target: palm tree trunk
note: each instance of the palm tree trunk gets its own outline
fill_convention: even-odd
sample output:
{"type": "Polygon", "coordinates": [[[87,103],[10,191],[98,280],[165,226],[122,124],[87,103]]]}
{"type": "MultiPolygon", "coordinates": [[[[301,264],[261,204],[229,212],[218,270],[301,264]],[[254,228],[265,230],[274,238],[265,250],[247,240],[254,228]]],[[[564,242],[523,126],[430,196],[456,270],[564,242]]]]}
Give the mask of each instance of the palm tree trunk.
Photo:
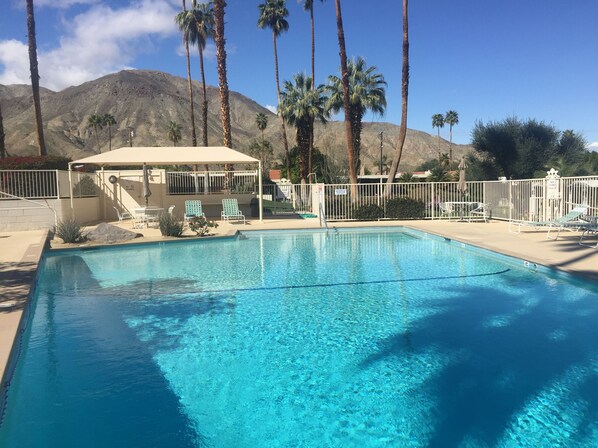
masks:
{"type": "Polygon", "coordinates": [[[453,162],[452,140],[452,125],[449,126],[450,133],[450,137],[449,156],[449,170],[452,170],[453,162]]]}
{"type": "Polygon", "coordinates": [[[108,125],[109,139],[109,151],[111,151],[112,150],[111,145],[111,125],[108,125]]]}
{"type": "Polygon", "coordinates": [[[101,148],[98,135],[97,129],[97,125],[94,125],[94,130],[96,141],[97,146],[98,148],[98,152],[101,153],[101,148]]]}
{"type": "MultiPolygon", "coordinates": [[[[290,160],[288,142],[285,121],[280,113],[282,131],[283,141],[285,152],[285,159],[287,175],[287,179],[290,179],[290,160]]],[[[277,98],[278,106],[280,106],[280,97],[279,74],[279,70],[277,48],[277,43],[276,34],[273,30],[273,44],[275,64],[275,78],[276,82],[277,98]]]]}
{"type": "MultiPolygon", "coordinates": [[[[192,142],[192,146],[197,146],[196,129],[195,125],[194,112],[193,90],[192,85],[191,71],[190,62],[189,41],[188,32],[184,30],[184,41],[186,57],[188,84],[190,103],[190,116],[191,124],[192,142]]],[[[187,11],[186,8],[186,4],[185,0],[182,0],[183,11],[187,11]]]]}
{"type": "Polygon", "coordinates": [[[5,136],[3,124],[3,119],[2,115],[1,106],[0,104],[0,158],[4,158],[6,157],[5,136]]]}
{"type": "Polygon", "coordinates": [[[437,127],[437,132],[438,150],[438,157],[439,165],[440,167],[441,157],[440,141],[440,137],[439,133],[440,127],[437,127]]]}
{"type": "Polygon", "coordinates": [[[208,104],[206,87],[204,66],[203,55],[203,50],[201,46],[202,45],[198,45],[199,53],[200,65],[200,69],[202,81],[203,100],[202,107],[202,140],[203,146],[208,147],[208,104]]]}
{"type": "Polygon", "coordinates": [[[360,155],[361,141],[360,139],[362,130],[362,122],[363,114],[353,108],[352,107],[351,120],[351,129],[353,141],[353,147],[354,161],[355,169],[356,173],[360,173],[361,167],[360,155]]]}
{"type": "Polygon", "coordinates": [[[223,131],[223,146],[231,148],[232,146],[231,125],[230,116],[229,93],[227,79],[226,56],[224,30],[225,0],[214,0],[215,32],[215,42],[217,50],[217,61],[219,80],[219,87],[221,107],[221,119],[223,131]]]}
{"type": "Polygon", "coordinates": [[[40,97],[39,84],[39,77],[36,40],[33,0],[26,0],[27,18],[28,38],[29,56],[32,88],[36,130],[38,143],[38,154],[41,156],[47,156],[47,151],[44,139],[40,97]]]}
{"type": "Polygon", "coordinates": [[[349,96],[349,86],[347,60],[341,7],[340,0],[335,1],[336,8],[337,30],[338,36],[341,67],[343,89],[344,105],[345,123],[348,159],[349,165],[349,171],[350,183],[356,185],[357,183],[357,178],[355,170],[352,132],[350,119],[351,115],[349,96]]]}
{"type": "Polygon", "coordinates": [[[408,0],[403,0],[403,41],[402,50],[403,54],[402,67],[402,116],[400,126],[399,139],[397,144],[395,156],[392,163],[387,181],[387,186],[393,183],[397,172],[401,157],[406,136],[407,128],[407,113],[408,97],[409,75],[409,46],[408,23],[408,0]]]}
{"type": "MultiPolygon", "coordinates": [[[[312,86],[312,90],[315,90],[315,28],[314,13],[313,2],[310,9],[311,33],[311,56],[312,86]]],[[[309,147],[308,164],[308,175],[313,172],[312,162],[312,158],[314,142],[314,120],[312,117],[310,125],[309,147]]],[[[311,184],[311,177],[310,182],[311,184]]]]}

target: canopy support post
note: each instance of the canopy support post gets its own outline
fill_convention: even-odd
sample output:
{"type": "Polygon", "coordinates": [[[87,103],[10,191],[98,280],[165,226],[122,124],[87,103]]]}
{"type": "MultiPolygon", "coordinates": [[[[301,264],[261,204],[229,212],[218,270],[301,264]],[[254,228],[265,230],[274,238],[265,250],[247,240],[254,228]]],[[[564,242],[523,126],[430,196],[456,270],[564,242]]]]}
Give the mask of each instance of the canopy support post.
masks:
{"type": "Polygon", "coordinates": [[[74,203],[73,195],[72,174],[72,163],[68,163],[68,167],[69,185],[70,209],[71,207],[71,218],[75,220],[74,203]]]}
{"type": "Polygon", "coordinates": [[[259,215],[259,219],[260,223],[263,223],[263,193],[262,188],[263,190],[262,183],[262,162],[258,160],[258,195],[259,215]]]}

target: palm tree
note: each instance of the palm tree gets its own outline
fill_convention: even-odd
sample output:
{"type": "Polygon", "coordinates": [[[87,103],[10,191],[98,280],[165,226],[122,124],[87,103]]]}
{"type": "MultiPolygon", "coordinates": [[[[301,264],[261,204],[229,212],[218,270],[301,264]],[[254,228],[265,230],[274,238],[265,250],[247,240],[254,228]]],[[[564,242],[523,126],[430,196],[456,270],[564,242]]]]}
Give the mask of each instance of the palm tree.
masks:
{"type": "Polygon", "coordinates": [[[409,84],[409,45],[408,22],[408,0],[403,0],[402,8],[403,28],[402,59],[402,116],[400,125],[399,138],[395,154],[389,173],[387,184],[392,184],[396,175],[402,154],[407,131],[408,90],[409,84]]]}
{"type": "Polygon", "coordinates": [[[459,123],[459,118],[457,112],[453,110],[449,110],[445,115],[444,122],[449,125],[450,133],[450,139],[449,156],[450,162],[449,169],[452,169],[453,163],[452,140],[452,128],[459,123]]]}
{"type": "Polygon", "coordinates": [[[342,19],[342,13],[340,0],[335,0],[336,17],[337,25],[337,32],[339,44],[339,49],[341,68],[343,95],[343,104],[345,119],[345,123],[349,172],[350,184],[357,185],[357,176],[355,167],[354,156],[352,131],[350,117],[351,119],[350,93],[349,88],[349,81],[346,50],[343,24],[342,19]]]}
{"type": "Polygon", "coordinates": [[[37,50],[33,0],[26,0],[27,19],[28,39],[28,47],[32,88],[36,130],[38,143],[38,152],[39,156],[43,156],[47,155],[47,150],[45,144],[43,129],[39,83],[40,78],[38,69],[37,50]]]}
{"type": "MultiPolygon", "coordinates": [[[[258,19],[258,27],[263,29],[267,27],[272,30],[275,67],[275,76],[277,95],[278,106],[280,107],[281,98],[279,78],[279,71],[277,47],[277,38],[284,32],[288,30],[289,25],[286,19],[289,13],[285,5],[286,0],[267,0],[264,4],[259,4],[260,15],[258,19]]],[[[281,113],[281,122],[287,174],[287,178],[290,178],[290,163],[288,143],[284,118],[281,113]]]]}
{"type": "Polygon", "coordinates": [[[208,103],[205,78],[203,51],[204,52],[208,39],[214,39],[214,20],[213,7],[212,3],[198,3],[197,0],[192,0],[192,8],[188,13],[189,27],[189,36],[190,42],[198,47],[202,85],[203,100],[202,105],[202,140],[203,146],[208,146],[208,103]]]}
{"type": "Polygon", "coordinates": [[[93,128],[99,153],[101,153],[101,149],[98,136],[98,128],[101,129],[103,128],[103,116],[98,115],[96,114],[92,114],[88,119],[88,128],[93,128]]]}
{"type": "Polygon", "coordinates": [[[0,158],[4,158],[6,157],[5,136],[3,124],[3,121],[1,109],[1,104],[0,107],[0,158]]]}
{"type": "Polygon", "coordinates": [[[302,181],[307,179],[309,172],[308,160],[309,146],[310,128],[315,120],[325,123],[327,118],[325,89],[326,88],[322,85],[312,89],[312,78],[300,73],[293,76],[294,82],[285,81],[283,85],[284,89],[281,93],[281,102],[279,106],[281,115],[289,124],[295,126],[296,130],[296,144],[299,152],[300,178],[302,181]]]}
{"type": "Polygon", "coordinates": [[[178,142],[180,142],[181,138],[181,125],[173,121],[170,121],[168,128],[168,133],[167,135],[169,140],[173,142],[174,146],[176,147],[178,142]]]}
{"type": "MultiPolygon", "coordinates": [[[[350,122],[353,141],[353,156],[356,172],[360,171],[360,155],[362,124],[363,117],[368,110],[380,114],[384,114],[386,105],[385,90],[386,83],[383,76],[375,71],[378,69],[374,66],[368,68],[364,59],[360,57],[348,63],[349,87],[349,93],[351,112],[350,122]]],[[[328,89],[330,93],[330,98],[328,104],[329,109],[336,113],[344,107],[344,101],[342,80],[336,76],[330,75],[328,89]]]]}
{"type": "Polygon", "coordinates": [[[262,141],[264,141],[264,132],[267,127],[268,123],[268,117],[263,113],[257,113],[255,118],[257,127],[261,132],[262,137],[262,141]]]}
{"type": "Polygon", "coordinates": [[[438,150],[439,162],[440,164],[440,157],[441,153],[440,146],[440,128],[444,128],[444,116],[441,114],[434,114],[432,117],[432,124],[433,128],[437,128],[438,146],[438,150]]]}
{"type": "Polygon", "coordinates": [[[183,39],[186,55],[187,72],[190,106],[190,116],[192,140],[192,146],[197,146],[197,143],[194,114],[194,109],[193,92],[191,74],[189,46],[190,24],[187,18],[186,0],[182,0],[183,11],[182,11],[175,16],[175,21],[179,28],[179,30],[183,32],[183,39]]]}
{"type": "Polygon", "coordinates": [[[114,116],[108,113],[107,113],[102,116],[102,126],[106,126],[108,127],[109,137],[109,151],[111,151],[112,150],[111,145],[111,137],[112,139],[111,130],[111,126],[116,125],[116,121],[114,116]]]}
{"type": "MultiPolygon", "coordinates": [[[[311,72],[313,83],[314,88],[315,86],[315,33],[314,10],[314,0],[303,0],[304,10],[309,11],[310,15],[311,31],[311,66],[312,72],[311,72]]],[[[323,2],[326,0],[321,0],[319,1],[323,2]]]]}
{"type": "Polygon", "coordinates": [[[224,30],[225,0],[214,0],[213,6],[215,22],[215,41],[217,53],[217,61],[219,80],[219,86],[221,109],[221,117],[223,132],[223,145],[226,147],[232,147],[232,141],[230,115],[229,93],[227,79],[225,40],[224,30]]]}

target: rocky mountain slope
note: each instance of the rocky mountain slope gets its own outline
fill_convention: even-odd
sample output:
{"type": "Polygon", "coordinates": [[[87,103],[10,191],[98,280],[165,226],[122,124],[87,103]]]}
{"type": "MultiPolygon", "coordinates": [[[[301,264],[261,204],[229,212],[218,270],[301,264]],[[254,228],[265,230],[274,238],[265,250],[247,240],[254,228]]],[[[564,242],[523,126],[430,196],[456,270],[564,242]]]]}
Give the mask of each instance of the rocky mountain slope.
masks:
{"type": "MultiPolygon", "coordinates": [[[[188,89],[186,79],[155,71],[131,70],[113,74],[58,92],[42,89],[41,96],[46,143],[49,153],[77,158],[109,150],[109,134],[106,128],[98,132],[98,142],[88,123],[89,115],[111,113],[118,123],[112,129],[112,149],[129,145],[129,134],[133,133],[132,143],[136,146],[171,146],[167,133],[169,121],[175,121],[181,125],[183,138],[179,145],[191,145],[191,128],[188,110],[188,89]]],[[[10,155],[31,155],[37,152],[30,86],[24,85],[0,86],[0,94],[7,148],[10,155]]],[[[283,148],[278,117],[241,93],[230,91],[233,147],[246,152],[253,139],[260,135],[255,123],[255,116],[259,111],[270,117],[266,137],[274,144],[276,158],[282,156],[283,148]]],[[[383,152],[391,161],[400,127],[389,123],[364,123],[362,139],[362,163],[373,173],[377,173],[380,159],[380,132],[384,131],[383,152]]],[[[437,158],[439,143],[436,137],[421,131],[409,130],[403,154],[401,169],[408,170],[427,160],[437,158]]],[[[322,151],[340,161],[346,160],[344,126],[343,122],[331,122],[325,125],[317,125],[315,143],[322,151]]],[[[218,88],[208,86],[209,108],[209,145],[222,145],[218,88]]],[[[194,96],[197,139],[201,143],[200,111],[201,85],[194,81],[194,96]]],[[[453,145],[455,159],[472,149],[466,145],[453,145]]],[[[449,143],[441,138],[440,151],[449,153],[449,143]]],[[[295,141],[292,128],[288,130],[290,146],[295,141]]]]}

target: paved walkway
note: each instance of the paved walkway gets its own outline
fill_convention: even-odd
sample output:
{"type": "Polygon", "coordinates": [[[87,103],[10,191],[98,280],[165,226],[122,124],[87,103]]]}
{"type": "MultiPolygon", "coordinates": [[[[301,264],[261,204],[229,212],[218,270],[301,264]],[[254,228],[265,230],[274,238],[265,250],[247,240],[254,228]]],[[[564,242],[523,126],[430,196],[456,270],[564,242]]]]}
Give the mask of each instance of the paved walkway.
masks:
{"type": "MultiPolygon", "coordinates": [[[[389,221],[369,223],[329,223],[330,227],[393,226],[402,225],[510,255],[536,263],[593,279],[598,281],[598,250],[578,245],[579,235],[572,232],[564,232],[558,241],[546,239],[546,231],[536,231],[527,228],[520,234],[508,233],[508,223],[501,222],[481,223],[438,221],[389,221]]],[[[45,239],[45,231],[0,233],[0,377],[2,376],[34,277],[45,239]]],[[[294,219],[282,217],[278,219],[268,219],[261,223],[256,220],[251,220],[245,225],[219,222],[219,227],[213,231],[218,236],[234,235],[237,230],[256,230],[306,228],[320,228],[319,219],[294,219]]],[[[158,229],[151,229],[134,230],[143,234],[144,238],[137,238],[134,242],[165,241],[158,229]]],[[[131,229],[131,222],[125,222],[120,226],[131,229]]],[[[53,243],[53,247],[66,247],[62,244],[53,243]]],[[[187,230],[185,236],[194,235],[187,230]]]]}

